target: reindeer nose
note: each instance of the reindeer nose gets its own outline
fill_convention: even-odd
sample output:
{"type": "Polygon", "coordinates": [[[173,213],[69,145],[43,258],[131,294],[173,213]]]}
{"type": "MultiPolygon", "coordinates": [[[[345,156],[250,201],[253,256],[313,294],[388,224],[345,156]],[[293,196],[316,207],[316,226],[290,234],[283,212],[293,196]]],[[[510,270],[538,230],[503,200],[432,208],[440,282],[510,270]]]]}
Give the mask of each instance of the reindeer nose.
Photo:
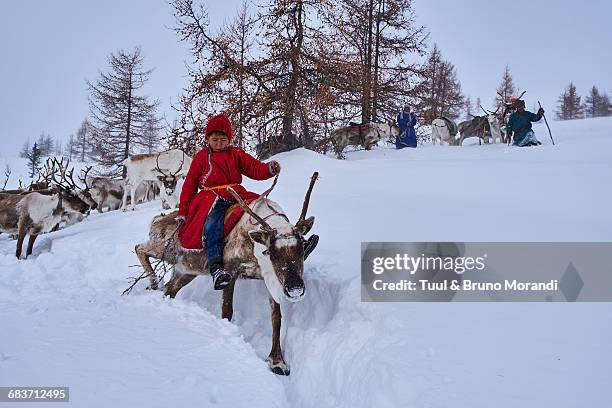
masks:
{"type": "Polygon", "coordinates": [[[285,290],[289,301],[294,302],[300,301],[305,292],[305,286],[303,281],[300,277],[296,276],[290,278],[285,281],[285,290]]]}

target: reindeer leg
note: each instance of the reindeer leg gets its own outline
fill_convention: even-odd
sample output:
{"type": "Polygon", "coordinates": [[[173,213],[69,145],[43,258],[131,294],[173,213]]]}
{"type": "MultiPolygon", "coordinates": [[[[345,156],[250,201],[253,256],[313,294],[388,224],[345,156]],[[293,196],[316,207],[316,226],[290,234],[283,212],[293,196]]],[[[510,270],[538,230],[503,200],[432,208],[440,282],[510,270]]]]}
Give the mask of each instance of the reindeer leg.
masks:
{"type": "Polygon", "coordinates": [[[180,289],[192,281],[197,275],[186,274],[182,274],[174,273],[172,277],[165,287],[166,287],[165,296],[169,296],[170,298],[174,298],[180,289]]]}
{"type": "Polygon", "coordinates": [[[128,190],[130,187],[130,186],[126,184],[124,187],[121,209],[122,211],[126,211],[127,209],[127,202],[128,190]]]}
{"type": "Polygon", "coordinates": [[[16,254],[17,259],[19,259],[21,255],[23,242],[25,238],[26,232],[27,234],[27,229],[24,222],[19,222],[18,231],[17,243],[16,247],[16,251],[15,256],[16,254]]]}
{"type": "Polygon", "coordinates": [[[135,210],[136,200],[136,190],[137,186],[132,186],[130,187],[131,195],[130,209],[133,211],[135,210]]]}
{"type": "Polygon", "coordinates": [[[135,246],[135,251],[140,262],[147,273],[147,277],[148,277],[150,281],[150,285],[147,289],[157,290],[158,286],[157,277],[153,268],[150,262],[149,256],[147,255],[145,250],[141,244],[135,246]]]}
{"type": "Polygon", "coordinates": [[[222,304],[222,319],[226,319],[231,322],[233,315],[233,297],[235,285],[238,276],[234,276],[226,288],[223,289],[222,304]]]}
{"type": "Polygon", "coordinates": [[[278,375],[290,375],[290,370],[283,358],[280,341],[281,321],[282,319],[280,305],[270,298],[272,325],[272,348],[267,361],[272,372],[278,375]]]}
{"type": "Polygon", "coordinates": [[[27,248],[26,253],[26,257],[32,254],[32,251],[34,243],[38,235],[39,234],[30,234],[27,248]]]}

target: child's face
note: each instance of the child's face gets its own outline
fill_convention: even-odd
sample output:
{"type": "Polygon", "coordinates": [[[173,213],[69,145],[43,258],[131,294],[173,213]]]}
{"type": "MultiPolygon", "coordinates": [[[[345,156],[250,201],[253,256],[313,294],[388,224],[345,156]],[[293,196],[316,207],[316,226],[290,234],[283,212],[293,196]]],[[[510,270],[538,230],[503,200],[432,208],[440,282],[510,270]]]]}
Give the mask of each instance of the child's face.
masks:
{"type": "Polygon", "coordinates": [[[220,132],[214,132],[209,135],[208,141],[208,145],[212,148],[213,152],[223,151],[229,145],[229,141],[226,135],[220,132]]]}

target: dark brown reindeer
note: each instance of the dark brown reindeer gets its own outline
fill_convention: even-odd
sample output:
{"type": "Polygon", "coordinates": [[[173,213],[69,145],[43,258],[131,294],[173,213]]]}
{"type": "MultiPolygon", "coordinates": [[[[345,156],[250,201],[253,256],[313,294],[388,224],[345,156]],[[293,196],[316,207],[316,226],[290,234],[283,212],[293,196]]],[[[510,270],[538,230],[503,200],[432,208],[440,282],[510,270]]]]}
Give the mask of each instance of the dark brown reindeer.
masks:
{"type": "MultiPolygon", "coordinates": [[[[308,233],[314,224],[314,216],[305,219],[312,189],[319,173],[314,172],[304,202],[301,214],[295,225],[291,224],[279,205],[266,197],[260,197],[248,205],[230,188],[227,188],[246,212],[225,239],[224,260],[225,267],[234,277],[223,291],[222,304],[222,317],[231,321],[233,314],[233,293],[237,278],[263,280],[268,291],[271,308],[272,328],[272,347],[267,361],[271,370],[278,375],[289,375],[290,371],[283,358],[280,341],[281,315],[280,303],[284,301],[297,302],[303,298],[305,291],[303,276],[304,248],[304,235],[308,233]]],[[[197,275],[207,273],[207,259],[204,251],[186,251],[181,248],[177,237],[178,223],[176,219],[177,211],[170,214],[155,217],[151,224],[148,241],[135,246],[136,253],[150,280],[150,286],[155,289],[158,285],[156,274],[150,262],[150,257],[166,262],[174,266],[173,276],[166,285],[166,295],[174,298],[179,290],[194,279],[197,275]]]]}

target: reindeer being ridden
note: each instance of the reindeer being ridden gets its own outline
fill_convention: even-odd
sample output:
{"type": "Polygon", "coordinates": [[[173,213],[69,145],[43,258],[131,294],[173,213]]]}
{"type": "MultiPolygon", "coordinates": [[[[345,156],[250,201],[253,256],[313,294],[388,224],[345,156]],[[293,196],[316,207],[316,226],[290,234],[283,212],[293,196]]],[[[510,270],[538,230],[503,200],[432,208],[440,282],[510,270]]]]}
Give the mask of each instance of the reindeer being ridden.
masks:
{"type": "MultiPolygon", "coordinates": [[[[231,187],[227,189],[245,212],[225,239],[224,260],[225,269],[231,274],[231,280],[228,286],[223,289],[222,317],[231,320],[233,315],[233,295],[236,279],[262,279],[269,293],[272,323],[272,348],[267,360],[270,368],[275,373],[281,375],[289,375],[290,371],[283,357],[280,342],[281,316],[281,305],[282,301],[297,302],[303,298],[305,291],[303,276],[304,260],[307,256],[304,237],[314,225],[314,217],[306,217],[311,191],[318,175],[314,173],[302,209],[301,215],[295,224],[291,224],[280,205],[264,196],[259,197],[247,205],[231,187]]],[[[208,260],[205,251],[189,251],[182,248],[178,241],[178,231],[180,223],[176,220],[178,212],[155,217],[150,227],[149,240],[135,247],[136,253],[150,280],[151,287],[156,288],[158,284],[157,278],[149,258],[158,259],[175,266],[171,280],[166,284],[166,295],[174,298],[179,290],[200,274],[206,273],[208,260]]]]}

